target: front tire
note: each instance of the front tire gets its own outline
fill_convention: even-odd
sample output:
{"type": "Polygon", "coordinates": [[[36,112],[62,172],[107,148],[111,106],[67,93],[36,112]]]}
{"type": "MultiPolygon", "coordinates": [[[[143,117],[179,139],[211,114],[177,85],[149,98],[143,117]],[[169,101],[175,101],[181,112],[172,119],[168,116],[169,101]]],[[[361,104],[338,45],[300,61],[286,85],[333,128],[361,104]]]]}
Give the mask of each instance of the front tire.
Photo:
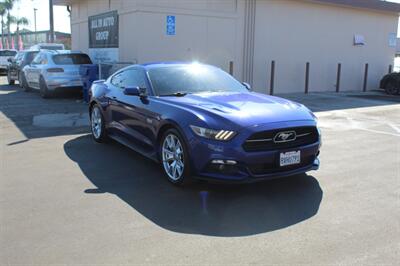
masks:
{"type": "Polygon", "coordinates": [[[91,109],[90,116],[90,120],[92,136],[95,141],[99,143],[102,143],[108,141],[108,137],[105,126],[105,121],[99,106],[96,103],[91,109]]]}
{"type": "Polygon", "coordinates": [[[190,171],[189,156],[184,140],[180,134],[176,129],[168,129],[163,135],[161,139],[160,148],[160,154],[161,166],[169,182],[178,185],[186,184],[190,179],[190,171]]]}
{"type": "Polygon", "coordinates": [[[18,79],[19,87],[22,88],[23,88],[23,86],[21,76],[22,73],[20,72],[18,72],[18,79]]]}
{"type": "Polygon", "coordinates": [[[11,79],[9,71],[7,73],[7,80],[9,85],[14,85],[15,84],[15,80],[13,80],[11,79]]]}

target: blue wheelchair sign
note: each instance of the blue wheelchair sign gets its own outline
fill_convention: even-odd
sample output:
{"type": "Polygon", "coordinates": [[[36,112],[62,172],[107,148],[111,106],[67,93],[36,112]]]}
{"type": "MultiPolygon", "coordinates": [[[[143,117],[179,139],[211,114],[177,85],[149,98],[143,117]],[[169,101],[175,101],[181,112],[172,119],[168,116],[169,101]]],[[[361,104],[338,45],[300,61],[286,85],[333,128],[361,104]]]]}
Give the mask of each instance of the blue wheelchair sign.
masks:
{"type": "Polygon", "coordinates": [[[175,27],[176,23],[175,24],[176,19],[175,21],[175,16],[167,16],[166,25],[166,34],[169,35],[175,35],[176,33],[175,27]]]}

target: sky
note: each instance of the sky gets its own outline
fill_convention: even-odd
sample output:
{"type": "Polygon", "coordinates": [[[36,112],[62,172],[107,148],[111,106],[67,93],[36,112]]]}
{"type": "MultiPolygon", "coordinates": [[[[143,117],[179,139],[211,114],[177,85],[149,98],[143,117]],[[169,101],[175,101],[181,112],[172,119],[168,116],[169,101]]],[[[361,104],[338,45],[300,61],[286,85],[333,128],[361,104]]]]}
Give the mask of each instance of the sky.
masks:
{"type": "MultiPolygon", "coordinates": [[[[49,0],[18,0],[15,5],[11,13],[17,17],[25,17],[29,20],[30,24],[22,27],[27,28],[33,31],[34,29],[34,8],[38,8],[36,18],[37,29],[38,31],[43,30],[49,30],[49,0]]],[[[65,6],[54,6],[54,23],[55,31],[58,31],[70,33],[70,22],[69,13],[65,6]]],[[[17,28],[14,26],[10,28],[13,31],[17,28]]]]}
{"type": "MultiPolygon", "coordinates": [[[[24,16],[29,20],[30,24],[25,27],[33,31],[34,29],[34,13],[33,9],[37,7],[37,30],[49,30],[49,11],[48,0],[18,0],[12,12],[13,16],[19,17],[24,16]]],[[[71,33],[70,24],[69,12],[67,11],[65,6],[54,6],[54,26],[56,31],[71,33]]],[[[400,0],[387,0],[387,1],[400,3],[400,0]]],[[[399,23],[399,28],[398,35],[400,38],[400,20],[399,23]]],[[[10,30],[14,31],[16,27],[14,25],[10,30]]]]}

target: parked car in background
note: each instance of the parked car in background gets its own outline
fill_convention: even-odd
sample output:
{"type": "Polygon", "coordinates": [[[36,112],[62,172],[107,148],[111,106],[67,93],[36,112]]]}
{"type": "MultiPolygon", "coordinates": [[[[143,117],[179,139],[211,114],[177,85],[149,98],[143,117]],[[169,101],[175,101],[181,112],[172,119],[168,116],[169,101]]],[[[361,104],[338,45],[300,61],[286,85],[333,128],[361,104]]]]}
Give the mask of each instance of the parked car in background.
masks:
{"type": "Polygon", "coordinates": [[[31,88],[39,90],[42,97],[45,98],[49,97],[57,89],[69,89],[67,90],[77,89],[82,90],[82,82],[79,70],[81,65],[92,63],[88,55],[83,53],[66,50],[41,50],[36,56],[30,65],[26,65],[23,69],[23,73],[24,79],[23,83],[25,90],[30,90],[31,88]]]}
{"type": "Polygon", "coordinates": [[[16,56],[17,52],[16,50],[8,49],[2,49],[4,50],[0,50],[0,71],[2,72],[6,72],[8,67],[9,62],[8,59],[13,58],[16,56]]]}
{"type": "Polygon", "coordinates": [[[41,43],[34,45],[30,47],[30,50],[65,50],[65,48],[64,44],[52,43],[41,43]]]}
{"type": "Polygon", "coordinates": [[[318,169],[321,140],[316,118],[310,110],[301,104],[280,98],[252,92],[249,85],[239,82],[227,73],[216,67],[195,63],[158,63],[152,64],[131,66],[118,71],[106,80],[95,82],[91,88],[91,100],[89,109],[92,134],[95,141],[102,142],[111,138],[158,162],[171,183],[180,184],[192,177],[203,179],[237,182],[249,182],[299,174],[318,169]]]}
{"type": "Polygon", "coordinates": [[[392,95],[396,95],[400,94],[400,73],[397,72],[393,72],[384,76],[380,82],[380,88],[385,90],[386,93],[392,95]]]}
{"type": "Polygon", "coordinates": [[[38,53],[38,51],[24,50],[26,51],[21,51],[17,53],[17,54],[14,58],[10,59],[8,59],[9,63],[7,71],[7,77],[8,83],[9,85],[13,85],[17,79],[18,83],[19,82],[20,87],[22,87],[23,81],[24,79],[22,70],[24,66],[29,65],[38,53]]]}

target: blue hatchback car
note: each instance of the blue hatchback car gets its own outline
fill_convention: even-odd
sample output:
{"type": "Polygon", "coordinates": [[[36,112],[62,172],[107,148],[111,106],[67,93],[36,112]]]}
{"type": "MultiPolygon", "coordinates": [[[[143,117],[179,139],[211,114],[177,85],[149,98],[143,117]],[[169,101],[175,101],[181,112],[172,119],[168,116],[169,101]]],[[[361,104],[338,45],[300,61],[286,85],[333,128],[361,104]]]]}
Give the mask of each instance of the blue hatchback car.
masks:
{"type": "Polygon", "coordinates": [[[130,66],[118,71],[106,80],[95,82],[91,88],[90,115],[91,129],[94,141],[101,142],[111,138],[158,162],[169,181],[175,184],[181,184],[191,178],[208,179],[235,182],[250,182],[299,174],[318,169],[321,138],[316,119],[312,112],[303,105],[285,99],[252,92],[249,85],[239,82],[227,73],[216,67],[197,63],[156,63],[130,66]]]}

